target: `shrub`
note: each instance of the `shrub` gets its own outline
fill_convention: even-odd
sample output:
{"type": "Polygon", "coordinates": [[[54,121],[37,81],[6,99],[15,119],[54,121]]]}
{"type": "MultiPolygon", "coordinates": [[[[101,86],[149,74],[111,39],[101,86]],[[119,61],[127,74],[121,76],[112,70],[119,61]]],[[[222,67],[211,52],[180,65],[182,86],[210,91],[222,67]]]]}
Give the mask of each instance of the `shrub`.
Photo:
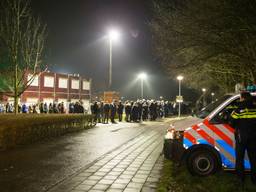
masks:
{"type": "Polygon", "coordinates": [[[89,115],[79,114],[34,114],[20,114],[16,115],[10,114],[4,114],[0,116],[0,150],[4,150],[15,147],[16,145],[32,143],[46,138],[59,136],[68,133],[88,128],[94,126],[93,120],[93,116],[89,115]]]}

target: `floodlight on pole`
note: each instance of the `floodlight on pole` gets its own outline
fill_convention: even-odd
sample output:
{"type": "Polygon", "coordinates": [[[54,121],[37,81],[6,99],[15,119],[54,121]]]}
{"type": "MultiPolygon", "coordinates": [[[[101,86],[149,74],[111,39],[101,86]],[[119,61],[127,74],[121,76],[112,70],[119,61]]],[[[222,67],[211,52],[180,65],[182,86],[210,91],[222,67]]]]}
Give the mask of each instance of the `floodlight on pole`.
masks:
{"type": "Polygon", "coordinates": [[[215,93],[212,92],[211,94],[212,98],[212,102],[213,104],[214,100],[215,93]]]}
{"type": "Polygon", "coordinates": [[[145,73],[140,73],[138,76],[141,81],[141,99],[143,99],[144,95],[144,81],[147,77],[147,74],[145,73]]]}
{"type": "Polygon", "coordinates": [[[205,99],[206,88],[202,88],[203,96],[203,107],[207,106],[206,105],[206,97],[205,99]]]}
{"type": "MultiPolygon", "coordinates": [[[[179,97],[181,97],[181,81],[185,78],[183,76],[179,75],[178,77],[177,75],[177,79],[179,82],[179,97]]],[[[181,102],[182,101],[178,102],[179,106],[178,115],[179,118],[181,114],[181,102]]]]}
{"type": "Polygon", "coordinates": [[[144,80],[145,78],[146,80],[147,75],[144,73],[140,73],[139,76],[139,78],[144,80]]]}
{"type": "Polygon", "coordinates": [[[177,75],[177,80],[181,81],[182,79],[183,81],[184,77],[180,75],[178,77],[177,75]]]}
{"type": "Polygon", "coordinates": [[[117,40],[118,38],[119,40],[120,34],[117,30],[113,29],[111,29],[111,31],[110,29],[108,33],[109,43],[109,53],[110,51],[109,60],[109,89],[111,89],[112,81],[112,47],[113,41],[117,40]]]}
{"type": "Polygon", "coordinates": [[[115,29],[111,29],[111,31],[110,29],[108,33],[109,39],[114,40],[118,40],[120,37],[120,32],[119,31],[115,29]]]}

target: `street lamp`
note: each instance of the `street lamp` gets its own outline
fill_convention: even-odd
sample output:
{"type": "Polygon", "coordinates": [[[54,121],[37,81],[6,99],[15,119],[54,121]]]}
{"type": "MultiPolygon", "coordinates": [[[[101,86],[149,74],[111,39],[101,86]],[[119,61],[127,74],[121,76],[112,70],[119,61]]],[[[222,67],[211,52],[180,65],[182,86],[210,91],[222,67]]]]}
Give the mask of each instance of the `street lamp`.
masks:
{"type": "Polygon", "coordinates": [[[181,96],[181,81],[182,81],[184,77],[180,75],[176,77],[178,78],[177,79],[179,82],[179,98],[178,102],[179,104],[178,117],[180,117],[181,111],[181,101],[182,103],[181,96]]]}
{"type": "Polygon", "coordinates": [[[111,89],[112,81],[112,47],[113,41],[117,40],[120,36],[120,33],[116,30],[113,29],[108,32],[109,44],[109,54],[110,52],[109,60],[110,58],[109,63],[109,89],[111,89]]]}
{"type": "Polygon", "coordinates": [[[203,96],[203,107],[207,106],[206,105],[206,103],[205,96],[206,88],[202,88],[203,96]]]}
{"type": "Polygon", "coordinates": [[[211,94],[212,98],[212,104],[214,101],[214,97],[215,93],[212,92],[211,94]]]}
{"type": "Polygon", "coordinates": [[[141,81],[141,99],[143,99],[144,95],[143,96],[144,92],[144,88],[143,90],[144,86],[143,88],[144,79],[145,80],[147,76],[146,73],[140,73],[142,74],[138,74],[140,75],[138,76],[141,81]]]}

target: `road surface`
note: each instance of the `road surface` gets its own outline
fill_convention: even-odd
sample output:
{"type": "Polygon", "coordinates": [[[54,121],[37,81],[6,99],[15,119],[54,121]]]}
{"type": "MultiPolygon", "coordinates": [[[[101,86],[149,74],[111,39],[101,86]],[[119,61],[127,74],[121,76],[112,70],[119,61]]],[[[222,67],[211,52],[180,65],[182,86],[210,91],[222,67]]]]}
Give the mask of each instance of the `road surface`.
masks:
{"type": "MultiPolygon", "coordinates": [[[[94,128],[77,133],[70,134],[28,146],[22,146],[14,150],[4,152],[0,152],[0,180],[1,192],[40,192],[52,190],[61,185],[78,173],[85,171],[92,165],[103,163],[99,160],[105,159],[110,160],[114,158],[120,153],[124,152],[125,158],[138,156],[151,145],[155,147],[149,150],[147,154],[142,155],[144,159],[148,158],[150,154],[154,154],[154,156],[158,156],[162,146],[162,141],[164,133],[169,124],[170,119],[156,122],[134,123],[123,123],[103,125],[99,124],[94,128]],[[138,148],[137,153],[132,154],[128,153],[136,150],[138,148]]],[[[122,155],[118,159],[125,160],[122,155]]],[[[158,159],[154,157],[154,162],[158,159]]],[[[137,163],[141,162],[136,160],[137,163]]]]}

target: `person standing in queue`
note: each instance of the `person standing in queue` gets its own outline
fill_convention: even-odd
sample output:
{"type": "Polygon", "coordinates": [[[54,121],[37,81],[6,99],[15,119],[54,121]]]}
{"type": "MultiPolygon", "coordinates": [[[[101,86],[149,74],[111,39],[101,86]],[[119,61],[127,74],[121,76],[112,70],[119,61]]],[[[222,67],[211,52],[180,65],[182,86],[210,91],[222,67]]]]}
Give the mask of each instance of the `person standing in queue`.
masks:
{"type": "Polygon", "coordinates": [[[117,107],[117,110],[119,122],[123,121],[122,120],[124,106],[120,100],[119,103],[117,107]]]}
{"type": "Polygon", "coordinates": [[[115,119],[116,111],[117,111],[116,102],[114,99],[110,106],[110,117],[111,123],[116,123],[114,119],[115,119]]]}
{"type": "MultiPolygon", "coordinates": [[[[92,106],[92,110],[91,108],[92,113],[94,116],[94,122],[98,122],[97,121],[99,110],[99,108],[96,100],[92,106]]],[[[75,109],[75,107],[73,108],[75,109]]],[[[73,110],[75,111],[77,110],[73,110]]]]}
{"type": "Polygon", "coordinates": [[[142,101],[139,100],[137,101],[138,105],[138,117],[137,118],[139,122],[142,120],[142,116],[143,108],[142,101]]]}
{"type": "Polygon", "coordinates": [[[131,108],[131,103],[128,101],[126,101],[125,104],[125,114],[126,114],[125,118],[126,122],[130,122],[131,108]]]}
{"type": "Polygon", "coordinates": [[[109,103],[105,103],[103,108],[104,110],[104,117],[103,122],[104,124],[108,124],[109,119],[109,115],[110,107],[109,103]]]}
{"type": "Polygon", "coordinates": [[[244,167],[244,163],[245,151],[247,150],[251,168],[251,179],[253,184],[256,184],[256,107],[253,102],[253,98],[249,92],[242,92],[240,96],[240,102],[238,108],[233,111],[231,115],[231,121],[232,125],[235,129],[235,139],[236,145],[235,149],[236,155],[236,171],[239,178],[242,183],[244,182],[245,178],[244,167]]]}
{"type": "Polygon", "coordinates": [[[144,102],[142,107],[143,107],[142,115],[142,119],[143,121],[148,120],[148,105],[146,101],[144,102]]]}
{"type": "Polygon", "coordinates": [[[131,114],[131,120],[134,122],[138,122],[139,113],[138,104],[139,103],[135,102],[132,107],[131,114]]]}

